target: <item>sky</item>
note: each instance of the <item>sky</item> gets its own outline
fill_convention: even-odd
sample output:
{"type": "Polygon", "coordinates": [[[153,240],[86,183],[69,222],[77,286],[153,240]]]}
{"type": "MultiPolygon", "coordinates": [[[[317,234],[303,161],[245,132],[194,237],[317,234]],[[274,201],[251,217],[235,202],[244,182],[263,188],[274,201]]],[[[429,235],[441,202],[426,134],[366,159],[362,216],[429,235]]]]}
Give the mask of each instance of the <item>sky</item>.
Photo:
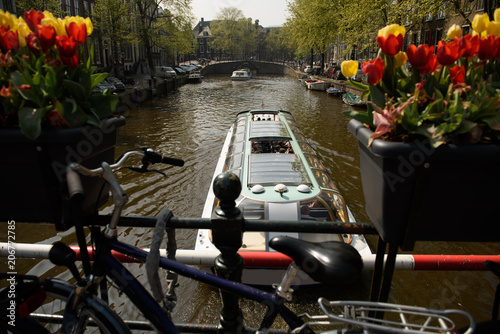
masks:
{"type": "Polygon", "coordinates": [[[259,20],[259,24],[265,27],[282,26],[286,20],[286,0],[192,0],[193,13],[197,23],[202,17],[207,21],[214,20],[221,8],[230,7],[235,7],[241,10],[246,18],[252,18],[253,22],[257,19],[259,20]]]}

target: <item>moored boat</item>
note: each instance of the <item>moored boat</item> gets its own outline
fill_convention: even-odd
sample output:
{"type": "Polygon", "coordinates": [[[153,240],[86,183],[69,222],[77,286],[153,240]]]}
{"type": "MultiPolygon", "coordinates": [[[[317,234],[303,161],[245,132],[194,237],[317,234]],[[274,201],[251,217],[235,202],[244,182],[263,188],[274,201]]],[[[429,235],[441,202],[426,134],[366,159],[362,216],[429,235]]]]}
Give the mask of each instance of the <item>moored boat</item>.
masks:
{"type": "Polygon", "coordinates": [[[199,83],[202,81],[202,77],[201,72],[197,70],[194,70],[190,72],[188,78],[188,82],[195,83],[199,83]]]}
{"type": "Polygon", "coordinates": [[[250,80],[252,77],[252,72],[248,69],[240,69],[232,72],[231,79],[231,80],[236,81],[243,81],[250,80]]]}
{"type": "Polygon", "coordinates": [[[307,89],[311,90],[322,91],[324,92],[329,86],[329,82],[326,82],[321,80],[311,79],[312,80],[307,80],[305,81],[307,89]]]}
{"type": "Polygon", "coordinates": [[[347,92],[342,95],[343,102],[351,106],[357,107],[366,108],[366,100],[361,100],[361,97],[358,95],[348,92],[347,92]]]}
{"type": "MultiPolygon", "coordinates": [[[[254,110],[238,113],[234,125],[229,129],[213,178],[223,172],[232,172],[240,178],[242,185],[242,191],[236,202],[237,206],[243,209],[244,219],[287,220],[307,220],[319,222],[341,222],[355,221],[342,196],[297,125],[291,113],[285,111],[269,110],[254,110]]],[[[267,247],[268,240],[277,235],[288,235],[314,242],[342,241],[350,243],[362,254],[372,254],[362,235],[349,235],[306,233],[261,232],[244,232],[243,245],[239,252],[245,252],[245,267],[242,280],[246,283],[256,285],[269,285],[279,282],[284,268],[274,266],[271,262],[266,263],[263,259],[275,257],[287,258],[267,247]],[[248,266],[248,258],[258,261],[260,265],[248,266]]],[[[194,251],[205,252],[218,252],[210,239],[210,230],[199,230],[194,251]]],[[[202,217],[209,218],[218,203],[210,186],[202,217]]],[[[297,277],[296,285],[316,284],[306,274],[297,277]]]]}
{"type": "Polygon", "coordinates": [[[330,87],[325,91],[331,96],[341,96],[344,92],[343,88],[330,87]]]}

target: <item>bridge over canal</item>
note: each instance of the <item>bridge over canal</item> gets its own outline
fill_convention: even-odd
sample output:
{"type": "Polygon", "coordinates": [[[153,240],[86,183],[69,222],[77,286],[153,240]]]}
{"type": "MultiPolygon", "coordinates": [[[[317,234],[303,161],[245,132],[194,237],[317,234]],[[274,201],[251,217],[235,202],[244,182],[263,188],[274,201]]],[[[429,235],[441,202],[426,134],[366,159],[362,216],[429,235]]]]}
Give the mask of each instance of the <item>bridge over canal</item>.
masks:
{"type": "Polygon", "coordinates": [[[221,74],[231,74],[234,70],[244,68],[249,68],[253,73],[258,75],[267,74],[296,75],[294,69],[291,67],[282,63],[269,62],[261,61],[226,61],[224,62],[219,62],[211,63],[202,69],[202,75],[221,74]]]}

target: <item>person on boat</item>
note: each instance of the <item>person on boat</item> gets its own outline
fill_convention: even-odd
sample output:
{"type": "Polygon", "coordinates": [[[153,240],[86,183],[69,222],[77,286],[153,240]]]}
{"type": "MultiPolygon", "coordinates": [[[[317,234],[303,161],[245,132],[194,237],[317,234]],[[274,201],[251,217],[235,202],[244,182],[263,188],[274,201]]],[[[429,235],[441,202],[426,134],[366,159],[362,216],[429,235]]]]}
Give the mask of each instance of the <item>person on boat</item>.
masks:
{"type": "Polygon", "coordinates": [[[315,218],[310,215],[310,209],[308,205],[305,205],[301,206],[301,220],[316,220],[315,218]]]}

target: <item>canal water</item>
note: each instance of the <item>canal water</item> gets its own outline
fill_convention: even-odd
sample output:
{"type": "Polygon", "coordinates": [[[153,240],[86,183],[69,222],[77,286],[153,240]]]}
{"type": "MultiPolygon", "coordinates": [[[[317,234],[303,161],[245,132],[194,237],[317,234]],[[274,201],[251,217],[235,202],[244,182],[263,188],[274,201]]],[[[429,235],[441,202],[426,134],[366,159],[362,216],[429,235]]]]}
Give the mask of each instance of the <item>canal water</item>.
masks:
{"type": "MultiPolygon", "coordinates": [[[[136,147],[149,146],[168,156],[185,159],[185,167],[159,167],[167,176],[156,174],[138,174],[124,170],[117,173],[120,181],[131,200],[123,212],[127,215],[156,215],[167,205],[178,217],[200,217],[216,163],[227,132],[239,111],[265,108],[291,111],[299,126],[310,142],[329,171],[358,221],[370,221],[365,211],[360,177],[357,141],[347,129],[349,118],[341,114],[350,108],[337,97],[332,97],[323,92],[308,91],[294,78],[283,76],[257,76],[246,82],[231,82],[228,76],[211,76],[204,78],[202,83],[185,85],[167,97],[148,102],[126,113],[127,125],[118,131],[117,155],[136,147]]],[[[421,272],[395,271],[389,302],[394,302],[436,308],[462,308],[472,313],[480,321],[490,318],[495,289],[499,281],[493,274],[485,272],[421,272]]],[[[181,279],[177,292],[179,301],[174,312],[174,320],[178,322],[216,323],[220,309],[219,295],[216,290],[186,279],[181,279]]],[[[290,308],[299,311],[317,313],[316,299],[321,295],[329,299],[369,299],[371,272],[365,272],[360,280],[347,287],[320,287],[298,289],[290,308]]],[[[414,254],[500,254],[498,244],[460,243],[421,243],[416,244],[414,254]]],[[[71,241],[71,232],[56,233],[52,227],[17,226],[24,242],[52,243],[57,240],[71,241]]],[[[149,247],[152,230],[140,228],[121,228],[120,239],[140,247],[149,247]]],[[[66,277],[67,273],[57,272],[49,262],[25,260],[22,265],[27,273],[66,277]]],[[[140,319],[138,312],[114,291],[112,295],[112,305],[127,319],[140,319]]],[[[257,326],[259,317],[263,314],[262,308],[252,302],[242,301],[247,326],[257,326]]],[[[178,230],[177,234],[178,248],[193,249],[196,230],[178,230]]],[[[128,268],[145,283],[146,277],[143,265],[131,264],[128,268]]],[[[374,252],[378,238],[369,235],[368,240],[374,252]]],[[[103,213],[111,213],[109,206],[103,213]]]]}

